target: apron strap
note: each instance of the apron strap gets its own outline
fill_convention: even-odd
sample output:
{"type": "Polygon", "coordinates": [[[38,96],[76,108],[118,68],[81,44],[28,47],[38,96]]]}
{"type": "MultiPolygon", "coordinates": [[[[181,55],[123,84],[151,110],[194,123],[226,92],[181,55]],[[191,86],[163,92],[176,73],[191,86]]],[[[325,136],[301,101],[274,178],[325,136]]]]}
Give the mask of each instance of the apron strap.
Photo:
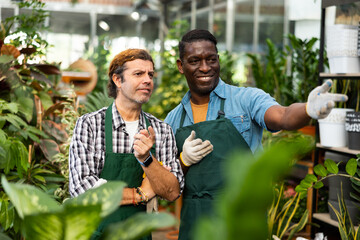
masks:
{"type": "Polygon", "coordinates": [[[185,109],[183,104],[183,109],[180,122],[180,128],[183,127],[184,122],[186,114],[185,109]]]}
{"type": "Polygon", "coordinates": [[[217,119],[220,119],[225,118],[225,114],[224,109],[225,99],[221,98],[220,109],[218,112],[218,116],[217,119]]]}
{"type": "Polygon", "coordinates": [[[112,107],[113,103],[107,108],[105,118],[105,149],[106,153],[112,153],[112,107]]]}
{"type": "MultiPolygon", "coordinates": [[[[225,99],[221,98],[220,109],[218,112],[218,116],[217,119],[220,119],[225,117],[224,106],[225,103],[225,99]]],[[[186,114],[184,106],[183,105],[183,109],[180,122],[180,128],[183,127],[184,122],[186,114]]]]}

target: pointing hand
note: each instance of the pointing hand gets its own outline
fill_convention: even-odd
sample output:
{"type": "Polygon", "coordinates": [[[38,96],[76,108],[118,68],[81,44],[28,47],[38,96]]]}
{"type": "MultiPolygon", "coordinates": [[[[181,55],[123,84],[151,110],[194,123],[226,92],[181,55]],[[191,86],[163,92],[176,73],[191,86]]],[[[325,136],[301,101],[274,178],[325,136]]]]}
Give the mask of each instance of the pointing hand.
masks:
{"type": "Polygon", "coordinates": [[[333,94],[328,92],[332,85],[332,80],[328,80],[320,86],[317,87],[310,92],[306,106],[306,112],[311,118],[318,119],[326,118],[335,105],[335,102],[344,102],[348,100],[347,96],[343,94],[333,94]]]}

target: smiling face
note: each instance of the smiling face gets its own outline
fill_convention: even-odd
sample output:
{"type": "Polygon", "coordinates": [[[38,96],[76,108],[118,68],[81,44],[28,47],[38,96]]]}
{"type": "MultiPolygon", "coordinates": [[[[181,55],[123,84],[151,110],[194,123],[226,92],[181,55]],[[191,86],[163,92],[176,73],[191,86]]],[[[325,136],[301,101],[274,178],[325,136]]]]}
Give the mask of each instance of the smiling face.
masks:
{"type": "Polygon", "coordinates": [[[191,98],[194,103],[198,104],[202,104],[208,102],[210,93],[217,85],[219,81],[220,66],[219,61],[219,57],[217,53],[215,45],[211,41],[202,40],[184,44],[185,48],[184,55],[183,59],[177,61],[179,72],[185,75],[191,94],[191,98]]]}
{"type": "Polygon", "coordinates": [[[139,59],[134,60],[126,62],[122,80],[119,75],[113,74],[113,80],[116,85],[118,89],[117,96],[123,104],[129,103],[131,104],[141,105],[148,102],[153,90],[154,85],[153,84],[154,69],[153,64],[151,61],[139,59]]]}

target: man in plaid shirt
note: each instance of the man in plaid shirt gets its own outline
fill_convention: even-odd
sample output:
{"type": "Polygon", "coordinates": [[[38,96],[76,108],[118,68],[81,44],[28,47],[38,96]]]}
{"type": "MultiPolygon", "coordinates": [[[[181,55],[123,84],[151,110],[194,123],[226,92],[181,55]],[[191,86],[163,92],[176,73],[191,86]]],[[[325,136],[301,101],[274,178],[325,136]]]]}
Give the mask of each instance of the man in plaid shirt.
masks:
{"type": "MultiPolygon", "coordinates": [[[[154,63],[148,52],[140,49],[128,49],[115,56],[109,67],[109,81],[108,85],[109,95],[115,99],[112,105],[94,112],[83,115],[77,121],[70,148],[69,163],[70,170],[69,179],[69,187],[71,196],[76,196],[91,188],[97,187],[110,180],[120,180],[125,182],[129,185],[124,189],[122,200],[117,211],[106,218],[92,238],[99,238],[105,227],[110,223],[121,221],[139,212],[146,210],[146,203],[157,195],[169,201],[175,201],[180,195],[184,185],[183,173],[176,157],[177,153],[175,138],[169,125],[149,114],[142,111],[142,104],[148,102],[153,90],[154,63]]],[[[144,239],[151,239],[150,235],[144,239]]]]}

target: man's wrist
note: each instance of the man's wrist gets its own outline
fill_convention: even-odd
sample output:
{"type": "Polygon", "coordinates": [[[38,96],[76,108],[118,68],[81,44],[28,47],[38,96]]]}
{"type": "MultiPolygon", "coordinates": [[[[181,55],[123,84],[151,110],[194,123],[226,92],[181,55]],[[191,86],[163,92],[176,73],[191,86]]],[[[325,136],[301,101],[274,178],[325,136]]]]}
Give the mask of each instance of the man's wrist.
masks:
{"type": "Polygon", "coordinates": [[[144,167],[147,167],[152,163],[153,159],[151,152],[149,152],[149,156],[143,161],[141,161],[137,158],[136,158],[137,160],[140,164],[141,165],[144,167]]]}
{"type": "Polygon", "coordinates": [[[192,165],[190,164],[188,164],[184,162],[183,156],[183,152],[181,152],[180,155],[180,159],[184,166],[189,167],[192,165]]]}

